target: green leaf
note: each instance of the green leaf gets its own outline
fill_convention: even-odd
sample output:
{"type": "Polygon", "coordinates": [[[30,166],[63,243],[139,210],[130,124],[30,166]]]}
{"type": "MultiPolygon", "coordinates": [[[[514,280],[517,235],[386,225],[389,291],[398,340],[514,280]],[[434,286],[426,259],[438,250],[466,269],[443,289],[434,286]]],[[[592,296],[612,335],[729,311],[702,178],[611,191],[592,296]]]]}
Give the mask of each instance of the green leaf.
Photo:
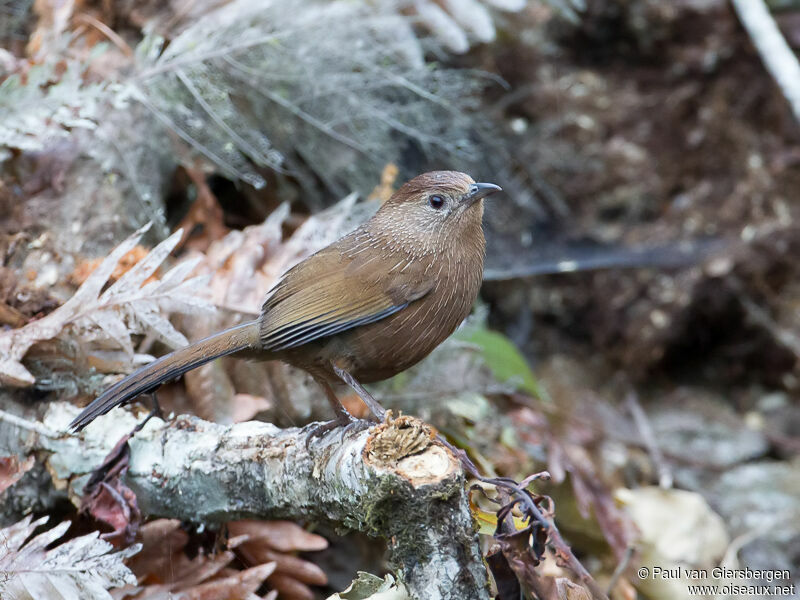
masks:
{"type": "Polygon", "coordinates": [[[498,381],[502,383],[513,383],[521,390],[541,399],[547,399],[546,395],[539,385],[525,358],[511,341],[501,333],[478,327],[468,327],[456,333],[456,337],[461,340],[475,345],[480,348],[483,360],[498,381]]]}

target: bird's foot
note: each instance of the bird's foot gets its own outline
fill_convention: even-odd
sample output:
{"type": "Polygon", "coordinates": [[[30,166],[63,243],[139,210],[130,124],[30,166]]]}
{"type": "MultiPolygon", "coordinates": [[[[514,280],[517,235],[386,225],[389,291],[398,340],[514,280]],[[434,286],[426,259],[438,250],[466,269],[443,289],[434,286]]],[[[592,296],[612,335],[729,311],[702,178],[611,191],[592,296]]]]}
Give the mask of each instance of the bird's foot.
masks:
{"type": "Polygon", "coordinates": [[[316,424],[310,431],[306,439],[307,450],[311,442],[315,439],[323,436],[333,430],[340,429],[343,436],[349,433],[356,433],[364,430],[375,424],[375,421],[371,419],[361,419],[354,417],[346,412],[338,414],[336,418],[330,421],[316,424]]]}

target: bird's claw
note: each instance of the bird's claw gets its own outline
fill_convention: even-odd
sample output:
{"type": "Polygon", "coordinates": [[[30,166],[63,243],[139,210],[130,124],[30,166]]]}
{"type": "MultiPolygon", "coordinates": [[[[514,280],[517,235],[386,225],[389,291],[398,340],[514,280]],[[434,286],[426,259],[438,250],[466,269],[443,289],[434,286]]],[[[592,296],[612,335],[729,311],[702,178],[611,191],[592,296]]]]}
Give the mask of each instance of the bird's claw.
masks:
{"type": "Polygon", "coordinates": [[[370,427],[377,422],[373,419],[362,419],[356,418],[348,413],[343,413],[333,420],[317,424],[311,429],[306,438],[306,446],[307,450],[312,441],[316,438],[322,437],[329,432],[340,427],[342,436],[352,432],[360,432],[370,427]]]}

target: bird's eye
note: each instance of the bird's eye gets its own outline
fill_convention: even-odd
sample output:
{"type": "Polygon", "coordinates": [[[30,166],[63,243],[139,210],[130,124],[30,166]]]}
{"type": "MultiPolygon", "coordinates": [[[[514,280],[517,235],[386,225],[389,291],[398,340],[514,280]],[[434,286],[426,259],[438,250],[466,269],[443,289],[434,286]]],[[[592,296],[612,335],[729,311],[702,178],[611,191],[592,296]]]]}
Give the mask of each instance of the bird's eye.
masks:
{"type": "Polygon", "coordinates": [[[445,204],[445,201],[443,197],[439,195],[431,195],[428,200],[430,206],[435,209],[439,210],[443,208],[445,204]]]}

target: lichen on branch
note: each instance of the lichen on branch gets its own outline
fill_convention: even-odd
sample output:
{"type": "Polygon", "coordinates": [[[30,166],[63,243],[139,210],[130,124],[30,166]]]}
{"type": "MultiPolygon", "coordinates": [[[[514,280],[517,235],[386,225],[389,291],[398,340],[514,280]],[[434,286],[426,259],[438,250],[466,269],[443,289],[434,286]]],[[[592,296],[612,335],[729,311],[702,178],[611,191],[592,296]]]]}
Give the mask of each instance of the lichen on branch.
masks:
{"type": "MultiPolygon", "coordinates": [[[[280,429],[272,424],[254,421],[225,426],[182,415],[170,423],[154,418],[130,440],[130,458],[124,482],[135,493],[142,515],[168,517],[203,523],[221,523],[242,518],[281,518],[320,521],[387,539],[390,564],[414,598],[437,599],[487,599],[486,575],[469,506],[464,475],[458,458],[437,440],[428,426],[413,418],[402,418],[365,429],[338,429],[314,437],[314,427],[280,429]]],[[[42,433],[30,433],[35,438],[28,450],[46,451],[45,462],[56,487],[68,489],[72,502],[80,502],[89,473],[137,419],[129,412],[117,410],[94,421],[79,437],[66,432],[67,425],[79,410],[68,403],[52,403],[45,414],[42,433]]]]}

